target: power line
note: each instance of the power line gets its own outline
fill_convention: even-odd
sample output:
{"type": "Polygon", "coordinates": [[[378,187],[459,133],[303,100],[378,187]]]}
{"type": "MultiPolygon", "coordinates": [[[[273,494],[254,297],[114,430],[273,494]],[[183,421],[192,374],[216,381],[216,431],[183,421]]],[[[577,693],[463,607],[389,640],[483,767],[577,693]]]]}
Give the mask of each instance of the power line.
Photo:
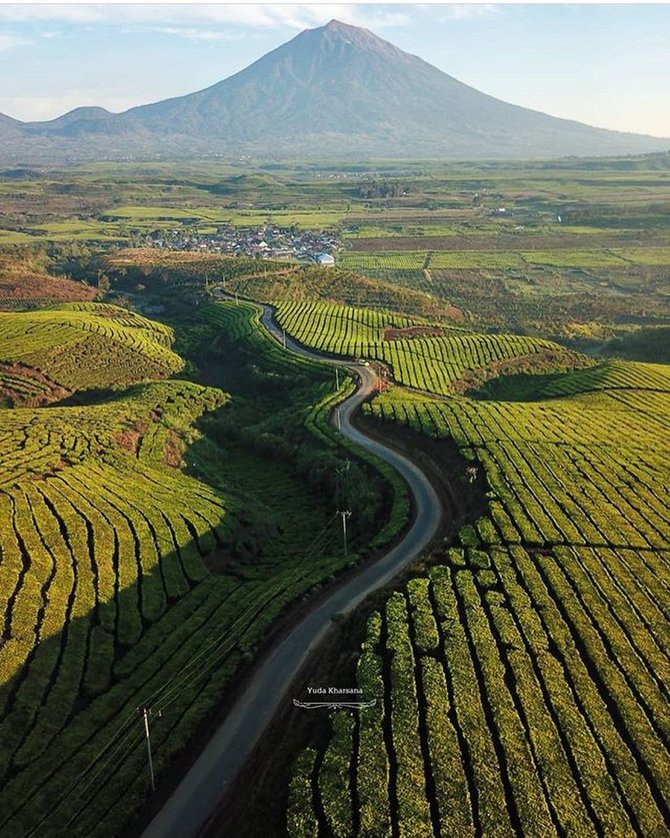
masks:
{"type": "MultiPolygon", "coordinates": [[[[78,807],[72,814],[69,819],[59,832],[65,832],[68,828],[79,816],[86,808],[97,791],[97,785],[93,795],[90,795],[85,799],[81,803],[78,807]]],[[[144,734],[141,730],[134,738],[129,748],[127,749],[126,756],[138,747],[144,738],[144,734]]],[[[116,763],[116,767],[111,776],[120,768],[122,762],[121,760],[116,763]]],[[[95,775],[87,785],[86,791],[92,786],[93,782],[97,775],[95,775]]],[[[78,795],[81,799],[82,794],[78,795]]]]}
{"type": "MultiPolygon", "coordinates": [[[[166,696],[170,694],[178,684],[173,683],[181,680],[189,674],[188,670],[192,667],[227,635],[228,635],[235,624],[233,624],[215,638],[196,655],[189,660],[182,668],[172,675],[170,681],[164,684],[144,699],[142,703],[148,706],[152,703],[159,703],[165,700],[166,696]]],[[[307,549],[304,559],[313,558],[316,547],[331,525],[336,515],[334,514],[321,531],[315,537],[307,549]]],[[[297,581],[303,571],[300,567],[299,572],[293,581],[297,581]]],[[[244,619],[244,613],[235,622],[244,619]]],[[[320,550],[324,549],[320,545],[320,550]]]]}
{"type": "MultiPolygon", "coordinates": [[[[117,765],[121,764],[126,755],[117,760],[122,746],[127,746],[133,736],[135,740],[129,747],[125,748],[126,754],[130,752],[140,740],[137,736],[137,732],[130,727],[119,740],[106,758],[91,776],[87,776],[99,758],[110,746],[115,739],[110,740],[105,746],[78,776],[75,780],[60,796],[51,808],[49,813],[44,815],[40,821],[26,834],[26,838],[31,838],[39,829],[46,819],[50,817],[66,800],[74,794],[73,800],[75,801],[82,797],[95,781],[109,766],[110,760],[115,760],[117,765]],[[79,790],[75,791],[82,781],[85,780],[84,784],[79,790]]],[[[76,813],[72,816],[64,828],[68,826],[76,816],[82,807],[80,806],[76,813]]],[[[134,714],[128,718],[132,719],[134,714]]]]}
{"type": "MultiPolygon", "coordinates": [[[[218,664],[221,657],[227,655],[228,647],[221,648],[214,657],[210,657],[210,662],[209,666],[193,677],[189,670],[204,655],[224,637],[230,633],[235,623],[218,636],[203,650],[186,664],[176,673],[172,677],[172,683],[166,684],[151,696],[158,705],[159,711],[163,711],[171,704],[185,691],[191,687],[193,681],[189,680],[188,686],[179,689],[180,685],[187,679],[199,679],[202,675],[209,674],[218,664]],[[177,690],[176,694],[172,694],[177,690]]],[[[317,535],[308,549],[305,559],[314,558],[317,544],[323,540],[337,513],[335,513],[321,531],[317,535]]],[[[304,574],[301,567],[293,580],[288,580],[284,589],[292,582],[297,581],[304,574]]],[[[236,623],[243,620],[248,611],[238,617],[236,623]]],[[[321,553],[325,544],[325,540],[323,544],[318,546],[321,553]]]]}
{"type": "MultiPolygon", "coordinates": [[[[150,755],[150,738],[146,730],[149,715],[153,709],[149,703],[153,701],[158,705],[156,711],[159,716],[164,709],[174,702],[202,676],[211,674],[219,663],[221,657],[227,654],[231,647],[224,647],[220,652],[209,658],[210,663],[194,677],[191,671],[194,665],[225,637],[232,630],[230,625],[225,631],[215,637],[208,645],[192,658],[166,682],[151,693],[142,703],[141,711],[145,722],[144,727],[139,733],[130,726],[139,708],[128,715],[108,741],[97,753],[51,808],[49,812],[54,812],[74,793],[75,802],[84,797],[97,779],[113,765],[116,771],[125,759],[143,739],[147,740],[148,754],[150,755]],[[97,769],[89,776],[90,771],[102,759],[97,769]],[[189,683],[182,686],[188,678],[189,683]]],[[[305,552],[303,559],[313,558],[317,551],[322,553],[327,541],[327,533],[337,515],[335,512],[323,528],[314,538],[305,552]]],[[[286,582],[284,589],[304,575],[304,569],[300,567],[294,577],[286,582]]],[[[49,815],[45,815],[35,827],[27,834],[27,838],[33,836],[49,815]]],[[[84,807],[82,804],[73,814],[65,826],[66,829],[76,818],[84,807]]],[[[239,623],[252,609],[250,608],[234,622],[239,623]]],[[[153,767],[150,762],[150,776],[153,777],[153,767]]],[[[272,593],[270,600],[277,594],[272,593]]]]}
{"type": "MultiPolygon", "coordinates": [[[[189,661],[173,678],[173,684],[166,685],[165,692],[157,697],[158,711],[163,712],[188,689],[190,689],[193,683],[205,675],[209,675],[218,664],[220,659],[228,653],[229,647],[222,647],[214,657],[210,657],[209,665],[194,676],[187,671],[202,655],[202,653],[189,661]],[[188,684],[182,687],[180,686],[188,677],[188,684]]],[[[310,546],[305,556],[306,560],[315,556],[317,544],[319,544],[319,552],[323,552],[325,545],[324,537],[335,519],[336,513],[331,518],[323,529],[317,535],[310,546]]],[[[217,637],[210,646],[215,644],[223,637],[231,632],[231,626],[226,631],[217,637]]],[[[292,580],[287,581],[284,590],[293,582],[299,580],[303,574],[299,572],[292,580]]],[[[248,612],[244,613],[236,622],[241,621],[248,612]]],[[[274,594],[269,598],[274,598],[274,594]]]]}
{"type": "MultiPolygon", "coordinates": [[[[97,762],[110,748],[112,749],[103,762],[103,765],[111,759],[117,754],[120,747],[132,736],[133,731],[131,726],[122,734],[123,729],[127,727],[135,715],[131,712],[108,741],[89,762],[86,767],[60,796],[58,800],[53,807],[52,811],[58,808],[72,793],[82,781],[97,762]]],[[[34,834],[36,829],[43,823],[45,818],[43,818],[27,835],[28,838],[34,834]]],[[[100,768],[94,776],[100,773],[100,768]]]]}

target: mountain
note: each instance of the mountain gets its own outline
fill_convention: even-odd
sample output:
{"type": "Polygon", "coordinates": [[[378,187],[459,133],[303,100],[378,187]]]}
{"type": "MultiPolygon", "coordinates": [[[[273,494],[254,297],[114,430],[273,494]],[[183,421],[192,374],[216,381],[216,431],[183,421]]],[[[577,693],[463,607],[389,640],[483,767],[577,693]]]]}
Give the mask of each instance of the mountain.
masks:
{"type": "Polygon", "coordinates": [[[0,140],[4,140],[8,138],[20,137],[21,128],[23,124],[19,121],[0,113],[0,140]]]}
{"type": "Polygon", "coordinates": [[[53,120],[45,122],[28,123],[24,125],[25,134],[81,133],[84,126],[96,126],[106,119],[114,118],[114,114],[102,107],[79,107],[53,120]]]}
{"type": "Polygon", "coordinates": [[[133,108],[116,116],[101,108],[80,108],[47,123],[0,122],[1,159],[16,161],[33,159],[170,158],[249,155],[278,158],[312,157],[361,158],[365,157],[477,159],[488,158],[536,158],[640,154],[670,149],[670,139],[610,131],[551,116],[500,101],[460,82],[417,57],[403,51],[369,31],[332,20],[328,25],[305,31],[240,72],[204,90],[184,96],[133,108]]]}

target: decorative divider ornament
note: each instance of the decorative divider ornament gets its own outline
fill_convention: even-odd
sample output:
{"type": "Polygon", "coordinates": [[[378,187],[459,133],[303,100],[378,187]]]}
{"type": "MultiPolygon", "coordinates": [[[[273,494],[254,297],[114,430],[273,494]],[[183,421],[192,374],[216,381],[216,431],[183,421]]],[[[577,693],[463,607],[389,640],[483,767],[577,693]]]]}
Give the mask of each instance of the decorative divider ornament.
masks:
{"type": "Polygon", "coordinates": [[[294,698],[293,701],[294,706],[304,709],[318,709],[322,708],[335,709],[364,709],[376,705],[377,699],[373,699],[368,701],[320,701],[306,702],[300,701],[294,698]]]}

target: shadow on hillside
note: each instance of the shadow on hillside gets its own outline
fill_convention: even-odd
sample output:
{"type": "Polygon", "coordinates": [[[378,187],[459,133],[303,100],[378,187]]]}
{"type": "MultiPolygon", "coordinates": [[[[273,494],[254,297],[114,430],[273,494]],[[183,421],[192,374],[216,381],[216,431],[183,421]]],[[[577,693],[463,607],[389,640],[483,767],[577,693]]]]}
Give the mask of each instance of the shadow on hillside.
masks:
{"type": "MultiPolygon", "coordinates": [[[[53,402],[50,406],[60,407],[77,406],[88,406],[100,403],[112,401],[121,396],[126,394],[126,390],[117,390],[110,388],[92,388],[84,390],[77,390],[67,397],[57,402],[53,402]]],[[[135,385],[130,385],[129,389],[135,385]]]]}
{"type": "Polygon", "coordinates": [[[560,397],[565,394],[560,391],[565,387],[568,395],[606,388],[610,371],[609,364],[605,362],[592,366],[562,372],[544,373],[518,373],[511,375],[502,375],[487,382],[478,389],[467,393],[469,397],[481,400],[519,402],[531,402],[560,397]]]}
{"type": "MultiPolygon", "coordinates": [[[[189,666],[204,650],[196,635],[208,609],[225,600],[226,590],[208,583],[205,565],[183,549],[162,554],[160,563],[114,595],[110,601],[102,602],[35,646],[19,669],[0,686],[3,708],[0,725],[0,834],[23,835],[47,818],[41,829],[68,831],[75,835],[95,834],[96,821],[110,805],[127,799],[126,806],[115,814],[115,830],[134,814],[134,808],[148,792],[143,722],[138,708],[145,704],[152,707],[152,736],[156,772],[169,765],[171,751],[185,744],[184,732],[171,733],[186,707],[199,700],[199,688],[206,687],[218,646],[189,666]]],[[[15,598],[14,605],[25,617],[31,610],[26,598],[40,599],[25,588],[25,599],[15,598]]],[[[58,604],[56,585],[51,585],[46,599],[55,609],[58,604]]],[[[136,556],[118,556],[119,563],[136,567],[136,556]]],[[[239,648],[231,647],[228,660],[239,664],[239,648]]],[[[6,630],[2,645],[13,642],[6,630]]]]}

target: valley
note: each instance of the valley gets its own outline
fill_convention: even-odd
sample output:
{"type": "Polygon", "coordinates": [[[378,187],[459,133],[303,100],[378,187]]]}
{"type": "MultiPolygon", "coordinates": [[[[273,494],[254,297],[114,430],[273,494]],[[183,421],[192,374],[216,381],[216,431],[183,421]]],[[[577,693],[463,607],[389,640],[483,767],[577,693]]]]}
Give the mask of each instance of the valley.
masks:
{"type": "Polygon", "coordinates": [[[205,795],[213,811],[206,833],[291,836],[665,834],[668,817],[668,563],[670,540],[668,482],[670,186],[667,154],[593,161],[457,163],[265,164],[244,171],[218,163],[93,164],[0,171],[0,566],[4,621],[0,651],[1,835],[159,835],[195,829],[171,808],[204,760],[212,771],[205,795]],[[334,268],[301,263],[294,258],[147,246],[170,237],[216,236],[219,224],[253,238],[270,227],[333,246],[334,268]],[[365,709],[302,710],[291,702],[317,683],[355,689],[372,704],[365,709]],[[150,788],[143,709],[150,725],[155,792],[150,788]],[[409,459],[422,488],[404,475],[399,456],[409,459]],[[243,717],[244,745],[229,731],[243,717]],[[254,810],[239,805],[252,785],[254,810]]]}

